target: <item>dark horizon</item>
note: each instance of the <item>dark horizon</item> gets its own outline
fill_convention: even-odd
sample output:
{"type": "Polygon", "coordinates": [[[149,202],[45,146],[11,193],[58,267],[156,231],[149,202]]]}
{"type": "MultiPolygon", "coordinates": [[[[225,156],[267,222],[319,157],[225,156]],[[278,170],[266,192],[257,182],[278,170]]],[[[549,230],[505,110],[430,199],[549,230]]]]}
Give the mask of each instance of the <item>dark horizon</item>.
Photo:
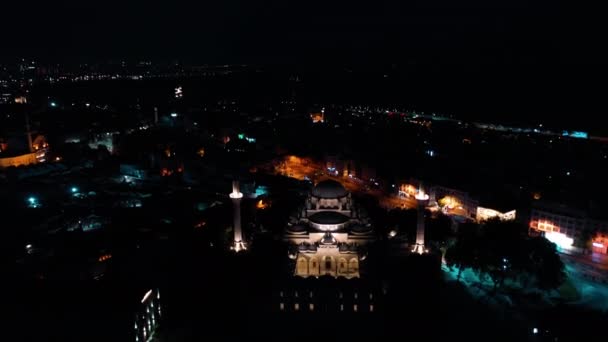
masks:
{"type": "Polygon", "coordinates": [[[67,0],[51,3],[34,0],[5,4],[8,15],[0,24],[1,30],[12,33],[3,48],[3,58],[33,57],[54,62],[105,61],[109,59],[178,59],[193,63],[224,64],[328,63],[361,64],[375,63],[402,64],[428,62],[439,65],[482,64],[510,65],[525,64],[600,64],[603,59],[597,42],[601,41],[600,17],[580,16],[578,8],[566,8],[557,3],[546,1],[500,1],[490,3],[474,0],[457,4],[444,0],[404,3],[393,1],[375,2],[373,7],[344,2],[326,4],[313,2],[284,4],[278,1],[268,1],[261,5],[239,0],[190,4],[179,2],[157,5],[137,0],[128,2],[106,1],[103,5],[67,0]]]}
{"type": "Polygon", "coordinates": [[[239,0],[190,4],[185,2],[157,5],[141,1],[120,2],[110,1],[100,5],[70,0],[53,3],[31,0],[6,4],[8,16],[0,24],[0,29],[12,34],[3,47],[2,60],[9,62],[25,57],[45,63],[101,63],[124,60],[131,61],[148,60],[166,63],[176,61],[201,65],[246,64],[288,69],[322,71],[330,81],[333,74],[350,70],[388,75],[392,79],[390,92],[396,94],[418,94],[424,99],[437,98],[433,107],[419,109],[449,113],[468,111],[487,112],[490,118],[522,118],[543,121],[574,115],[594,127],[605,106],[597,84],[603,77],[605,55],[600,47],[601,33],[599,13],[583,13],[581,7],[566,8],[563,4],[547,1],[499,1],[491,3],[475,0],[456,3],[445,0],[403,3],[396,1],[382,1],[367,6],[344,2],[332,3],[310,2],[288,3],[270,0],[261,5],[239,0]]]}

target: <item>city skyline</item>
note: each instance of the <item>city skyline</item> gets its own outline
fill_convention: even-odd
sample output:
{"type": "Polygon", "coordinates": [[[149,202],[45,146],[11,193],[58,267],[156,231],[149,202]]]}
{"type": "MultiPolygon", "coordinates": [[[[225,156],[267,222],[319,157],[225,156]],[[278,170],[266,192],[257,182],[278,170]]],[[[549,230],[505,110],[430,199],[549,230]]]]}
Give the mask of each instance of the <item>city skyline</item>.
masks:
{"type": "Polygon", "coordinates": [[[23,0],[2,7],[0,55],[0,214],[4,223],[0,242],[5,270],[9,335],[21,341],[115,341],[134,342],[279,340],[383,340],[406,339],[511,342],[579,341],[602,336],[608,313],[608,128],[605,124],[603,26],[602,12],[546,0],[378,1],[364,4],[342,1],[176,1],[157,3],[141,0],[104,2],[23,0]]]}

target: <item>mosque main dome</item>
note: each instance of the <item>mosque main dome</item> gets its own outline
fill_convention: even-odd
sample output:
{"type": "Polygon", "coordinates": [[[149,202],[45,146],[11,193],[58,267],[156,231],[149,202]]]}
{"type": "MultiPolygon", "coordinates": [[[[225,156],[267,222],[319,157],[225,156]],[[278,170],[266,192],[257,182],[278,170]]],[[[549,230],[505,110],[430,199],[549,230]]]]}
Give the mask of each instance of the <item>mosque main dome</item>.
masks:
{"type": "Polygon", "coordinates": [[[319,198],[328,199],[334,199],[341,198],[347,196],[348,192],[339,182],[332,180],[325,180],[318,183],[312,190],[312,196],[319,198]]]}
{"type": "Polygon", "coordinates": [[[321,225],[332,225],[343,224],[349,221],[349,217],[338,212],[330,211],[323,211],[314,214],[309,217],[309,220],[314,223],[321,225]]]}

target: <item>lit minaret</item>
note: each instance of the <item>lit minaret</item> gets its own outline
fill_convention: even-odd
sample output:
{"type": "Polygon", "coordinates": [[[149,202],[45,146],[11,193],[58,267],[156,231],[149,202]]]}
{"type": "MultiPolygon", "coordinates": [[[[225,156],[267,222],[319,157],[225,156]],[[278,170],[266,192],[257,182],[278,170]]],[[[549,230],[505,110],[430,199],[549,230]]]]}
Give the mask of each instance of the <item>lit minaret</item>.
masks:
{"type": "Polygon", "coordinates": [[[429,195],[423,192],[421,187],[415,197],[417,201],[417,224],[416,243],[412,251],[419,254],[422,254],[426,252],[425,245],[425,219],[424,215],[425,209],[428,203],[429,195]]]}
{"type": "Polygon", "coordinates": [[[34,152],[34,149],[33,145],[31,128],[30,127],[29,116],[26,112],[25,116],[26,124],[26,136],[27,134],[29,153],[34,152]]]}
{"type": "Polygon", "coordinates": [[[239,182],[235,180],[232,184],[233,191],[228,195],[232,199],[234,211],[233,214],[233,228],[234,236],[233,245],[230,247],[234,250],[238,252],[238,251],[246,249],[245,246],[242,235],[241,224],[241,216],[240,203],[244,195],[240,191],[239,186],[239,182]]]}

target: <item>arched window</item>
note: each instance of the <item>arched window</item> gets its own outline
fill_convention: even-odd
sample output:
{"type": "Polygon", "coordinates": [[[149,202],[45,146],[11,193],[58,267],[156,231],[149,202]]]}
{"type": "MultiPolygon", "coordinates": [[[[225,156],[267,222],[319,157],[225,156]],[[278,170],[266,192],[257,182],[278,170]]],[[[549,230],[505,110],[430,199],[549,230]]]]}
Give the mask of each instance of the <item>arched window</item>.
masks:
{"type": "Polygon", "coordinates": [[[350,259],[348,267],[350,273],[358,273],[359,267],[358,259],[354,258],[350,259]]]}
{"type": "Polygon", "coordinates": [[[345,258],[340,258],[338,264],[338,274],[345,274],[348,272],[347,261],[345,258]]]}
{"type": "Polygon", "coordinates": [[[299,259],[298,257],[297,265],[296,274],[300,276],[307,276],[308,274],[308,262],[305,257],[300,257],[299,259]]]}
{"type": "Polygon", "coordinates": [[[315,276],[319,275],[319,265],[318,261],[316,257],[312,257],[309,261],[309,275],[313,275],[315,276]]]}

